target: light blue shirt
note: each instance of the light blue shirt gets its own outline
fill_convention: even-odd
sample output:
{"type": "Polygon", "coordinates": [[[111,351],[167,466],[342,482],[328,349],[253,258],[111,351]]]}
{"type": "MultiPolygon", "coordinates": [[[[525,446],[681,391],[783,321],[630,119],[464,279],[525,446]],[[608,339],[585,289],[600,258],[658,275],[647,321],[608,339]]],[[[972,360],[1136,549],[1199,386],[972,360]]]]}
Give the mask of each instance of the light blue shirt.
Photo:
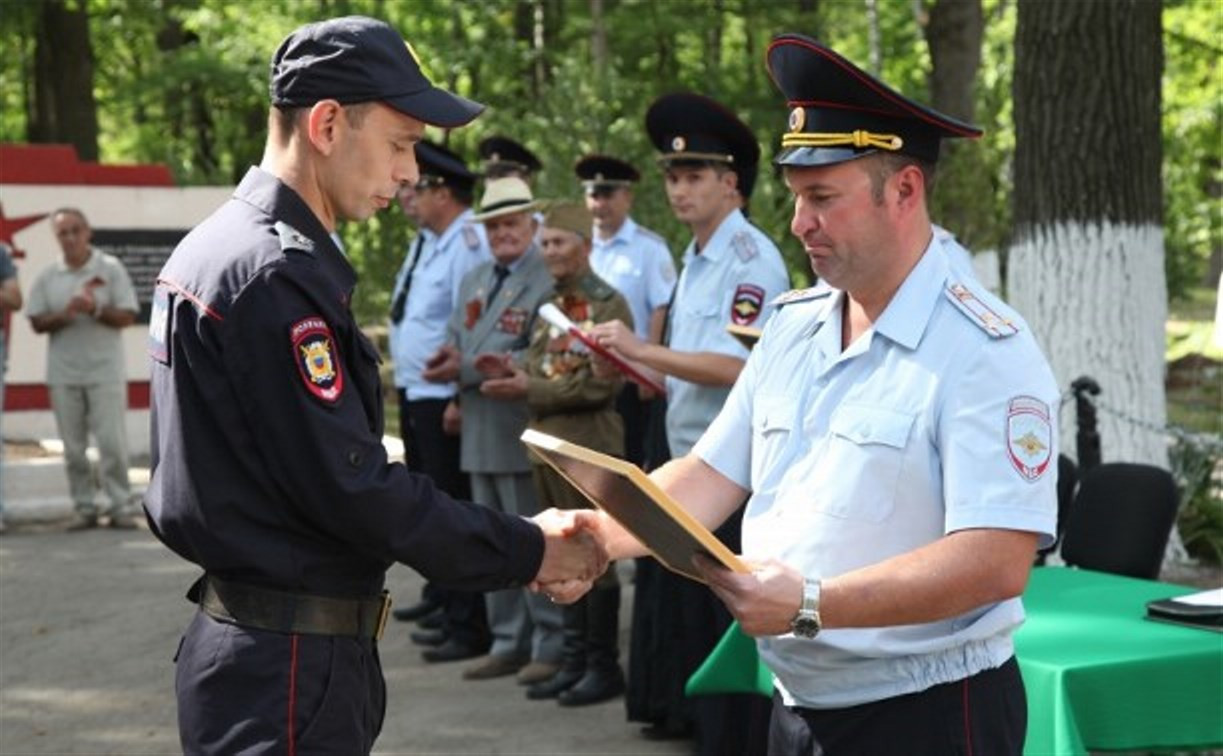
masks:
{"type": "MultiPolygon", "coordinates": [[[[685,249],[683,265],[670,315],[667,344],[671,349],[684,352],[712,352],[745,359],[750,352],[726,330],[727,325],[734,323],[761,328],[771,313],[770,300],[788,288],[788,274],[776,245],[737,209],[725,218],[698,255],[693,241],[685,249]]],[[[729,387],[700,385],[668,376],[666,382],[668,397],[666,420],[667,437],[672,455],[678,457],[687,454],[720,409],[730,391],[729,387]]]]}
{"type": "MultiPolygon", "coordinates": [[[[843,292],[825,289],[783,306],[769,324],[721,413],[693,452],[731,480],[752,491],[743,522],[743,550],[748,559],[777,558],[812,579],[836,576],[917,549],[962,528],[998,528],[1037,532],[1051,544],[1056,522],[1056,419],[1059,397],[1054,377],[1025,323],[1006,305],[955,270],[933,241],[872,328],[841,350],[843,292]]],[[[1013,655],[1011,634],[1024,618],[1020,600],[1010,599],[946,620],[923,624],[861,629],[829,629],[810,640],[787,635],[759,639],[759,648],[787,704],[815,708],[844,707],[915,692],[998,666],[1013,655]]]]}
{"type": "Polygon", "coordinates": [[[627,218],[611,239],[599,239],[596,232],[592,237],[591,265],[595,273],[619,292],[627,301],[633,316],[635,334],[642,339],[648,339],[651,313],[669,302],[676,279],[675,264],[665,240],[654,232],[638,225],[631,218],[627,218]]]}
{"type": "MultiPolygon", "coordinates": [[[[424,242],[420,249],[420,262],[414,267],[403,319],[390,327],[389,343],[394,367],[394,384],[405,391],[409,400],[449,398],[457,392],[452,383],[432,383],[421,378],[427,360],[445,342],[447,322],[458,301],[459,286],[464,275],[479,264],[493,259],[483,225],[471,222],[472,210],[461,213],[439,236],[424,228],[420,232],[424,242]]],[[[414,239],[409,246],[409,253],[397,275],[392,297],[392,302],[404,284],[416,243],[414,239]]]]}

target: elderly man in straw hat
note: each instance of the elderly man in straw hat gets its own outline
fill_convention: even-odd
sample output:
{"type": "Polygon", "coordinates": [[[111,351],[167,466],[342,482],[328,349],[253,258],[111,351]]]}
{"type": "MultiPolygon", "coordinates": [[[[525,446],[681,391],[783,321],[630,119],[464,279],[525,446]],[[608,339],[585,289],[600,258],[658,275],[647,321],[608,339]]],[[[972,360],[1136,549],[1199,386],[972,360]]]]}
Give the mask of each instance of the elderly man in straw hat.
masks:
{"type": "MultiPolygon", "coordinates": [[[[462,280],[456,307],[447,328],[447,343],[428,361],[424,375],[428,381],[457,381],[464,428],[461,438],[461,468],[470,475],[473,500],[504,512],[530,516],[540,510],[525,449],[517,440],[527,423],[528,413],[524,397],[491,396],[486,390],[489,380],[509,376],[512,362],[526,350],[537,308],[552,292],[553,280],[534,241],[539,226],[532,213],[539,207],[526,183],[516,177],[489,180],[474,220],[485,225],[494,260],[473,268],[462,280]]],[[[465,679],[487,679],[516,673],[524,686],[552,676],[558,668],[561,654],[561,609],[545,596],[514,588],[486,594],[488,617],[493,643],[489,653],[464,672],[465,679]]],[[[425,653],[445,662],[446,645],[425,653]]],[[[447,410],[453,415],[458,409],[453,405],[447,410]]]]}

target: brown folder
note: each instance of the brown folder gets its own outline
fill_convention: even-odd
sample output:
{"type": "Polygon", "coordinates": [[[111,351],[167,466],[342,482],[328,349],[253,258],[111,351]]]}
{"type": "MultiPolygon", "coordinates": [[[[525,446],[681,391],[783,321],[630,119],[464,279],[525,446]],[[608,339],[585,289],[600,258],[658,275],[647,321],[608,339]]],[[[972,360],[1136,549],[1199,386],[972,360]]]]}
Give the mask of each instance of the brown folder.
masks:
{"type": "Polygon", "coordinates": [[[747,326],[743,326],[735,324],[727,324],[724,329],[742,343],[747,349],[751,350],[759,339],[762,333],[762,329],[747,326]]]}
{"type": "Polygon", "coordinates": [[[749,572],[748,567],[707,529],[660,488],[636,465],[528,428],[520,438],[533,453],[549,465],[594,504],[606,512],[640,541],[665,567],[699,582],[705,582],[691,562],[695,554],[704,554],[734,572],[749,572]]]}

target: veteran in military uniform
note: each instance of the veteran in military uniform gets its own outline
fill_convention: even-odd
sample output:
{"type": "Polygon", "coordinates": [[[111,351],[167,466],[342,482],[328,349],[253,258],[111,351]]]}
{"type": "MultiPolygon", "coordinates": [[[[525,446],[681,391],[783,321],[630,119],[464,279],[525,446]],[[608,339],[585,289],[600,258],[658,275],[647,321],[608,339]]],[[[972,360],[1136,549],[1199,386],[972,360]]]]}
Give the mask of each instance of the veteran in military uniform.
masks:
{"type": "MultiPolygon", "coordinates": [[[[1024,320],[951,263],[929,218],[927,199],[942,139],[978,137],[980,130],[910,101],[819,42],[794,33],[775,38],[768,52],[769,71],[788,102],[791,117],[777,159],[796,204],[792,226],[823,285],[785,295],[719,416],[689,455],[658,471],[655,479],[708,527],[717,525],[748,501],[743,520],[743,551],[754,570],[736,575],[701,559],[702,572],[748,634],[758,637],[759,654],[775,674],[776,690],[768,742],[770,753],[1021,754],[1026,730],[1026,701],[1011,638],[1024,617],[1020,600],[1038,545],[1053,543],[1056,523],[1057,385],[1024,320]]],[[[608,520],[611,554],[622,555],[627,535],[608,520]]]]}
{"type": "MultiPolygon", "coordinates": [[[[614,406],[622,381],[618,375],[599,377],[592,373],[590,352],[580,340],[543,317],[537,317],[523,366],[515,366],[512,376],[485,383],[485,391],[496,396],[525,397],[530,413],[529,427],[611,455],[623,455],[623,424],[614,406]]],[[[561,669],[549,679],[533,684],[526,693],[529,699],[557,698],[562,706],[582,706],[607,700],[623,693],[625,679],[619,666],[618,619],[620,587],[614,570],[608,570],[585,599],[564,609],[564,654],[561,669]]],[[[557,202],[548,206],[540,234],[543,259],[556,284],[548,301],[581,330],[589,329],[594,323],[617,319],[630,324],[633,319],[626,299],[590,269],[591,216],[584,206],[571,202],[557,202]]],[[[532,474],[543,505],[571,509],[589,506],[584,497],[546,464],[532,458],[532,474]]]]}
{"type": "Polygon", "coordinates": [[[454,499],[386,457],[377,350],[362,333],[349,307],[357,276],[330,236],[340,219],[365,220],[392,202],[400,185],[417,181],[414,147],[428,123],[457,127],[477,116],[482,106],[433,87],[398,33],[382,21],[354,16],[305,25],[286,38],[272,58],[268,138],[261,166],[250,168],[232,198],[183,239],[158,275],[149,327],[152,398],[152,468],[144,506],[153,532],[169,548],[206,571],[187,594],[199,607],[178,646],[175,660],[180,742],[186,754],[369,753],[382,725],[386,701],[377,641],[390,608],[383,586],[389,565],[400,560],[440,584],[476,591],[598,575],[606,560],[587,534],[573,530],[586,514],[552,512],[533,521],[454,499]]]}
{"type": "MultiPolygon", "coordinates": [[[[530,516],[541,510],[532,480],[526,450],[518,439],[527,424],[528,410],[524,397],[491,394],[486,385],[492,379],[508,376],[526,350],[539,304],[551,294],[554,283],[534,240],[538,227],[532,213],[539,207],[527,185],[518,177],[489,180],[474,220],[485,225],[495,261],[477,266],[465,276],[459,290],[458,305],[448,325],[447,344],[431,358],[423,375],[431,381],[457,381],[462,421],[461,465],[470,476],[474,500],[502,512],[530,516]]],[[[482,679],[518,673],[524,685],[554,674],[561,656],[561,610],[545,597],[519,588],[487,594],[486,605],[493,642],[489,654],[463,673],[466,679],[482,679]]]]}

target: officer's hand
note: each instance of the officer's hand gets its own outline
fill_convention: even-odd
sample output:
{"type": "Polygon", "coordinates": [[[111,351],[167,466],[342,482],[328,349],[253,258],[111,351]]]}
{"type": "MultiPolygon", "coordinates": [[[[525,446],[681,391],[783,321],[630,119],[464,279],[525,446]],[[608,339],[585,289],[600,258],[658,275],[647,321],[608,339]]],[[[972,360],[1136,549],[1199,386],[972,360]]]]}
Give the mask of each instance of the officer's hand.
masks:
{"type": "Polygon", "coordinates": [[[591,372],[594,377],[601,380],[611,380],[619,376],[619,371],[612,362],[592,351],[590,352],[591,362],[591,372]]]}
{"type": "MultiPolygon", "coordinates": [[[[608,562],[607,551],[591,529],[597,520],[593,512],[586,510],[547,510],[533,519],[543,532],[545,539],[545,551],[539,572],[532,583],[540,586],[571,581],[591,582],[606,570],[608,562]]],[[[574,589],[574,600],[582,594],[574,589]]],[[[562,598],[568,597],[569,593],[563,593],[562,598]]]]}
{"type": "Polygon", "coordinates": [[[525,372],[520,369],[515,369],[508,377],[498,378],[483,381],[480,385],[480,390],[482,394],[490,398],[501,400],[512,400],[524,398],[527,394],[528,388],[528,378],[525,372]]]}
{"type": "Polygon", "coordinates": [[[614,320],[595,325],[590,331],[590,335],[596,339],[600,345],[615,350],[625,357],[635,360],[640,359],[646,343],[639,339],[633,330],[619,320],[614,320]]]}
{"type": "Polygon", "coordinates": [[[422,377],[428,381],[438,383],[445,383],[453,381],[458,377],[461,363],[459,351],[452,344],[444,344],[425,362],[425,368],[422,372],[422,377]]]}
{"type": "Polygon", "coordinates": [[[593,581],[570,580],[544,584],[532,583],[529,587],[533,591],[545,594],[556,604],[573,604],[593,588],[593,581]]]}
{"type": "Polygon", "coordinates": [[[505,353],[483,353],[476,356],[473,363],[474,368],[486,378],[501,378],[510,376],[514,371],[514,367],[512,355],[505,353]]]}
{"type": "Polygon", "coordinates": [[[448,402],[443,412],[442,421],[442,425],[443,433],[450,436],[458,436],[461,432],[462,417],[460,405],[453,400],[448,402]]]}
{"type": "Polygon", "coordinates": [[[736,573],[726,569],[710,558],[698,555],[693,560],[695,566],[707,580],[710,587],[740,624],[744,633],[750,636],[782,635],[791,632],[791,622],[798,612],[802,602],[803,576],[796,570],[776,560],[750,564],[750,573],[736,573]]]}

